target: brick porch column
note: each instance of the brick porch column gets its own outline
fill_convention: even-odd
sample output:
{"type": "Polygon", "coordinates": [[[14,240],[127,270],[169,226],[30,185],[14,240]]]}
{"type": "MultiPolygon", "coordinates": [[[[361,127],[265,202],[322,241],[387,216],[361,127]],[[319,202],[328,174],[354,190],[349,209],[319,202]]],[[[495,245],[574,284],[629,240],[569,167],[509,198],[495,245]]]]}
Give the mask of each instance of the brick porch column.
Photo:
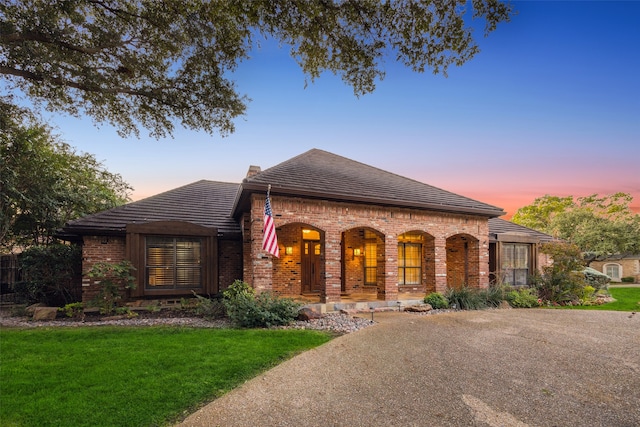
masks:
{"type": "MultiPolygon", "coordinates": [[[[479,287],[485,289],[489,287],[489,244],[487,238],[480,238],[478,243],[479,245],[479,287]]],[[[488,236],[488,229],[487,234],[488,236]]]]}
{"type": "Polygon", "coordinates": [[[439,236],[441,237],[435,237],[434,247],[435,253],[435,284],[436,292],[445,293],[447,286],[446,244],[446,238],[439,236]]]}
{"type": "Polygon", "coordinates": [[[398,250],[398,244],[397,237],[391,235],[387,235],[384,242],[385,250],[385,257],[384,288],[379,286],[377,290],[377,300],[394,301],[398,300],[398,262],[397,258],[398,250]]]}
{"type": "Polygon", "coordinates": [[[264,198],[253,197],[252,203],[250,231],[251,235],[249,263],[246,267],[249,271],[251,279],[246,281],[259,293],[265,291],[271,291],[273,288],[273,268],[272,255],[262,249],[264,198]]]}
{"type": "Polygon", "coordinates": [[[325,231],[325,258],[324,281],[324,287],[321,294],[321,301],[324,303],[333,303],[340,302],[341,298],[341,233],[325,231]]]}

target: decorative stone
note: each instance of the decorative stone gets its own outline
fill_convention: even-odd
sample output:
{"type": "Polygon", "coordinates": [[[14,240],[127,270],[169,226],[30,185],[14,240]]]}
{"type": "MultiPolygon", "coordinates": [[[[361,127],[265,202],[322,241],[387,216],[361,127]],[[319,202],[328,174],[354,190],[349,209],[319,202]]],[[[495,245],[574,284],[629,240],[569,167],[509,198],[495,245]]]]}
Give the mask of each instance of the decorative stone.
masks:
{"type": "Polygon", "coordinates": [[[33,320],[36,321],[51,320],[55,320],[57,315],[58,309],[57,307],[35,307],[33,314],[33,320]]]}
{"type": "Polygon", "coordinates": [[[322,318],[322,314],[316,312],[309,308],[306,307],[301,309],[298,313],[297,320],[304,321],[308,321],[314,319],[318,319],[322,318]]]}
{"type": "Polygon", "coordinates": [[[433,309],[431,305],[429,304],[419,304],[421,305],[416,305],[404,307],[404,311],[411,312],[417,312],[422,313],[431,311],[433,309]]]}

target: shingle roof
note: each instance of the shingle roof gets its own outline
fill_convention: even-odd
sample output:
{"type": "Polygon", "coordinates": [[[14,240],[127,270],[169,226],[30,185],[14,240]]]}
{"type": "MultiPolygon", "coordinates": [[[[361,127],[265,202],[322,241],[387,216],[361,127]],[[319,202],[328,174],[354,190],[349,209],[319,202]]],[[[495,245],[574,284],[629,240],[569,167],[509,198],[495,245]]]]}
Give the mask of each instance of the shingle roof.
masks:
{"type": "Polygon", "coordinates": [[[411,179],[318,149],[313,149],[245,179],[242,184],[242,189],[233,212],[237,215],[244,207],[249,194],[256,191],[265,191],[268,185],[272,186],[271,193],[353,202],[369,203],[382,205],[474,214],[495,217],[505,214],[501,208],[484,203],[411,179]]]}
{"type": "Polygon", "coordinates": [[[216,227],[219,233],[240,233],[240,226],[231,216],[231,210],[239,188],[239,184],[201,180],[196,182],[147,198],[69,222],[63,229],[64,233],[77,234],[85,234],[92,231],[110,232],[119,234],[124,233],[127,224],[157,221],[184,221],[207,227],[216,227]]]}
{"type": "Polygon", "coordinates": [[[542,242],[549,242],[555,240],[553,236],[520,225],[500,218],[489,218],[489,232],[493,235],[505,233],[512,233],[525,234],[535,238],[542,242]]]}

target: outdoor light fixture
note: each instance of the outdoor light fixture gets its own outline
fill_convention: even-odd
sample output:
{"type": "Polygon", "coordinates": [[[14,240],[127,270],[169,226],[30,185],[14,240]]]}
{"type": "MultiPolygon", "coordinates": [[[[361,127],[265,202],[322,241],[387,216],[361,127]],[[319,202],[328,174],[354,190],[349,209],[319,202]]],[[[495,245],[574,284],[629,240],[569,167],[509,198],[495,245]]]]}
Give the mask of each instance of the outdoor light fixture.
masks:
{"type": "Polygon", "coordinates": [[[360,256],[361,254],[361,249],[359,248],[354,248],[353,251],[353,255],[356,256],[360,256]]]}
{"type": "Polygon", "coordinates": [[[293,247],[291,246],[286,246],[285,249],[285,254],[288,255],[292,255],[293,251],[293,247]]]}

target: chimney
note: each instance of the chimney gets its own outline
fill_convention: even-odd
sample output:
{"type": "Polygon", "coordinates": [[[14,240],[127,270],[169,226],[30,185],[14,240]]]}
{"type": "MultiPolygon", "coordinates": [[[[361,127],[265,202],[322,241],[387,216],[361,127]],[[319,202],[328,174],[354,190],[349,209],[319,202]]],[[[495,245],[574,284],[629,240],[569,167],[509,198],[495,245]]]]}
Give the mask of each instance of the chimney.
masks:
{"type": "Polygon", "coordinates": [[[261,167],[259,166],[251,165],[246,175],[246,178],[249,178],[261,172],[261,167]]]}

